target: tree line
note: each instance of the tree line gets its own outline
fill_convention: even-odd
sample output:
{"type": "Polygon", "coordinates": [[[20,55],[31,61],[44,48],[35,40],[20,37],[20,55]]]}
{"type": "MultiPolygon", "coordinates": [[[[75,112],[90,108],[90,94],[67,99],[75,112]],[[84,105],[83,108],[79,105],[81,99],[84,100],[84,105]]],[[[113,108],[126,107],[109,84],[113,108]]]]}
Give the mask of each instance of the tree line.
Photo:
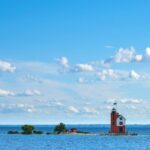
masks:
{"type": "MultiPolygon", "coordinates": [[[[74,133],[87,133],[85,132],[81,132],[80,130],[80,132],[76,130],[78,129],[74,128],[73,128],[69,130],[67,129],[65,124],[64,123],[60,123],[54,127],[53,132],[48,132],[45,134],[59,134],[74,133]]],[[[28,135],[33,134],[44,134],[44,133],[43,131],[39,131],[35,129],[35,126],[31,125],[25,125],[21,126],[21,132],[17,131],[9,131],[8,134],[24,134],[28,135]]]]}

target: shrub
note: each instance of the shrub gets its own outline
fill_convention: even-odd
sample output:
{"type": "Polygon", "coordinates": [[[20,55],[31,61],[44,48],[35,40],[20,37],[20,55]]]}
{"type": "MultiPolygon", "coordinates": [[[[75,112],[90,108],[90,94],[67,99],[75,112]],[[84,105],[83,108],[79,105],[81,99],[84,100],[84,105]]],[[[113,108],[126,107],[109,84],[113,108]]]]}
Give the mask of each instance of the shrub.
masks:
{"type": "Polygon", "coordinates": [[[32,134],[34,129],[34,126],[30,125],[24,125],[21,127],[23,131],[22,134],[32,134]]]}

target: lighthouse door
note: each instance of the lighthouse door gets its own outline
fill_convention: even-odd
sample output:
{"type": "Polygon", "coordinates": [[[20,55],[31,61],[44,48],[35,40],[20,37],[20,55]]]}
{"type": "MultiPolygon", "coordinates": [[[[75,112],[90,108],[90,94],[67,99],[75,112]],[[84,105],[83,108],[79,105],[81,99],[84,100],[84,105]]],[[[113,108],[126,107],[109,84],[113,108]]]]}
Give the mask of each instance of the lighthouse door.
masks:
{"type": "Polygon", "coordinates": [[[119,127],[119,133],[123,133],[123,128],[121,127],[119,127]]]}

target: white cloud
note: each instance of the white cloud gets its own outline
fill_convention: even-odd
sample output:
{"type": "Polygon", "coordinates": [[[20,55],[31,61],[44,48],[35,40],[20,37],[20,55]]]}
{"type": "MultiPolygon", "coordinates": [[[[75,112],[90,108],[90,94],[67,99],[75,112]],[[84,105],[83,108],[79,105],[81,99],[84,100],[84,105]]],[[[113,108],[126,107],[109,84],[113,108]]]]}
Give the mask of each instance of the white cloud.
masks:
{"type": "Polygon", "coordinates": [[[103,61],[96,61],[98,62],[102,62],[101,65],[101,66],[110,67],[111,64],[114,63],[129,63],[140,62],[144,62],[146,59],[146,57],[150,57],[150,49],[149,47],[147,48],[146,49],[145,55],[139,54],[137,54],[136,50],[132,47],[130,48],[120,48],[120,49],[116,51],[116,54],[107,59],[103,61]]]}
{"type": "Polygon", "coordinates": [[[59,70],[59,72],[63,73],[61,72],[68,73],[66,72],[71,73],[86,72],[93,72],[94,70],[93,66],[89,64],[76,64],[71,66],[70,64],[69,66],[69,63],[68,58],[64,57],[59,58],[57,60],[58,64],[60,64],[63,68],[62,69],[64,70],[59,70]]]}
{"type": "Polygon", "coordinates": [[[79,111],[76,107],[72,106],[69,106],[68,110],[71,112],[75,113],[79,113],[79,111]]]}
{"type": "Polygon", "coordinates": [[[11,113],[17,112],[16,113],[20,112],[18,113],[23,112],[32,113],[36,111],[35,107],[33,106],[35,105],[27,104],[17,103],[19,104],[14,103],[10,104],[6,104],[2,103],[1,105],[0,103],[0,112],[11,113]]]}
{"type": "Polygon", "coordinates": [[[10,63],[5,61],[0,60],[0,71],[7,72],[11,72],[11,73],[15,72],[16,69],[17,68],[10,63]]]}
{"type": "Polygon", "coordinates": [[[136,55],[135,57],[135,61],[139,62],[143,61],[143,56],[141,55],[136,55]]]}
{"type": "Polygon", "coordinates": [[[140,75],[136,72],[133,70],[132,70],[129,75],[130,78],[137,80],[140,78],[140,75]]]}
{"type": "Polygon", "coordinates": [[[102,73],[103,75],[108,76],[113,78],[117,78],[117,74],[114,70],[110,69],[106,70],[103,70],[102,73]]]}
{"type": "Polygon", "coordinates": [[[14,92],[6,90],[0,89],[0,96],[14,96],[16,94],[14,92]]]}
{"type": "MultiPolygon", "coordinates": [[[[106,109],[110,111],[111,109],[112,111],[112,106],[108,105],[107,104],[106,109]]],[[[112,101],[111,105],[113,103],[112,101]]]]}
{"type": "MultiPolygon", "coordinates": [[[[96,78],[94,80],[94,77],[99,77],[99,79],[103,81],[107,79],[120,80],[131,79],[135,79],[137,80],[141,78],[141,80],[144,76],[139,75],[138,73],[133,70],[132,71],[122,70],[120,69],[116,70],[110,68],[111,66],[112,63],[117,63],[121,65],[121,63],[127,63],[125,64],[139,62],[145,62],[146,60],[146,56],[149,57],[150,57],[150,48],[147,48],[146,51],[146,55],[140,54],[139,55],[133,47],[129,47],[131,48],[120,48],[113,56],[109,57],[109,59],[97,61],[92,61],[89,63],[80,64],[70,65],[68,63],[68,59],[65,57],[58,59],[60,64],[62,65],[64,70],[60,72],[67,73],[87,73],[85,74],[90,76],[89,77],[91,81],[96,81],[96,78]],[[90,75],[94,75],[92,80],[90,75]],[[103,69],[107,67],[108,67],[111,69],[103,69]],[[88,72],[89,74],[87,74],[88,72]]],[[[90,80],[87,77],[86,81],[84,77],[78,77],[78,82],[80,83],[84,83],[88,81],[90,80]]]]}
{"type": "Polygon", "coordinates": [[[100,80],[104,81],[104,80],[108,79],[112,79],[116,80],[121,79],[122,80],[123,79],[127,79],[128,77],[128,72],[126,71],[117,70],[109,69],[104,69],[104,70],[97,72],[98,77],[99,75],[100,80]]]}
{"type": "Polygon", "coordinates": [[[117,51],[115,56],[114,57],[114,61],[117,63],[127,63],[131,62],[133,58],[135,53],[135,49],[132,47],[129,49],[127,49],[121,48],[117,51]]]}
{"type": "Polygon", "coordinates": [[[99,113],[95,108],[87,107],[83,107],[83,111],[87,113],[95,114],[99,114],[99,113]]]}
{"type": "Polygon", "coordinates": [[[31,113],[35,112],[35,109],[29,108],[25,110],[29,113],[31,113]]]}
{"type": "MultiPolygon", "coordinates": [[[[26,67],[29,70],[24,70],[24,67],[19,66],[19,70],[16,74],[15,73],[16,77],[13,82],[5,77],[6,84],[0,82],[2,86],[12,88],[16,91],[23,91],[21,92],[29,97],[14,97],[14,96],[2,98],[0,99],[8,106],[2,110],[5,112],[9,108],[8,112],[14,111],[28,113],[41,112],[38,115],[40,122],[44,118],[42,115],[45,110],[51,114],[55,114],[59,118],[54,118],[57,122],[64,116],[68,114],[70,115],[70,119],[66,118],[63,120],[68,119],[76,120],[72,117],[76,117],[80,119],[79,122],[81,122],[83,118],[82,117],[82,113],[86,116],[100,113],[102,117],[105,112],[109,110],[105,110],[105,103],[103,106],[103,102],[107,99],[114,97],[128,96],[125,93],[129,94],[128,97],[132,97],[131,92],[125,90],[129,90],[124,86],[129,84],[130,80],[124,83],[117,80],[117,82],[112,82],[107,80],[108,78],[115,79],[121,79],[124,77],[129,79],[129,75],[130,71],[119,70],[120,63],[116,65],[118,70],[110,69],[104,69],[93,64],[90,66],[95,70],[88,73],[87,69],[82,72],[78,74],[72,75],[71,73],[66,76],[61,75],[57,74],[51,78],[50,74],[47,74],[47,69],[50,69],[47,63],[44,64],[37,68],[36,70],[34,65],[30,67],[30,65],[26,67]],[[106,80],[106,82],[93,82],[93,84],[77,84],[72,82],[72,78],[76,77],[75,82],[81,75],[80,82],[85,82],[86,80],[90,81],[98,77],[95,73],[96,71],[100,72],[99,76],[102,80],[106,80]],[[19,79],[23,76],[27,75],[25,74],[30,74],[28,78],[29,82],[24,81],[19,79]],[[32,95],[41,95],[41,91],[44,91],[44,95],[38,97],[32,97],[32,95]],[[47,67],[44,72],[40,70],[46,64],[47,67]],[[8,103],[15,103],[19,105],[7,105],[8,103]],[[40,81],[41,85],[31,81],[40,81]],[[25,105],[24,102],[29,105],[33,104],[35,107],[25,105]],[[30,89],[25,91],[22,89],[29,89],[30,89]],[[86,105],[89,101],[90,105],[86,105]],[[37,91],[33,89],[38,89],[37,91]]],[[[125,99],[120,102],[122,106],[124,105],[126,109],[126,104],[130,103],[134,106],[135,105],[139,107],[140,102],[137,98],[137,100],[129,100],[131,101],[125,99]]],[[[74,67],[77,65],[72,65],[74,66],[69,66],[69,69],[74,67]]],[[[137,84],[140,83],[144,80],[135,83],[137,84]]],[[[105,115],[104,119],[105,118],[110,118],[105,115]]],[[[17,94],[8,94],[11,95],[19,95],[17,94]]],[[[34,119],[34,115],[30,116],[34,119]]],[[[53,116],[50,120],[53,121],[53,116]]],[[[133,82],[130,84],[134,84],[135,82],[133,82]]],[[[107,107],[108,109],[113,107],[107,107]]],[[[123,69],[124,67],[120,68],[123,69]]],[[[141,95],[142,98],[142,92],[141,95]]],[[[88,119],[84,118],[86,120],[88,119]]]]}
{"type": "MultiPolygon", "coordinates": [[[[124,63],[135,62],[133,61],[139,62],[143,61],[143,55],[137,54],[136,53],[134,48],[132,47],[128,49],[126,49],[120,48],[116,53],[116,55],[102,62],[94,62],[82,64],[76,64],[68,67],[67,70],[65,67],[63,72],[68,73],[90,73],[94,78],[96,74],[99,78],[99,79],[103,81],[107,79],[120,80],[124,80],[129,78],[136,79],[136,80],[140,78],[140,75],[135,72],[134,70],[130,71],[118,70],[108,69],[104,69],[98,68],[98,67],[94,65],[98,63],[102,64],[106,64],[102,66],[109,66],[109,64],[113,62],[118,63],[124,63]]],[[[86,81],[84,77],[79,77],[78,80],[79,83],[85,83],[89,80],[87,78],[86,81]]],[[[65,57],[63,57],[60,59],[62,63],[60,64],[68,64],[67,58],[65,57]]],[[[95,79],[92,80],[95,81],[95,79]]]]}
{"type": "Polygon", "coordinates": [[[147,47],[145,52],[147,57],[150,57],[150,47],[147,47]]]}
{"type": "Polygon", "coordinates": [[[64,67],[67,67],[65,68],[69,67],[69,62],[67,57],[62,57],[57,59],[58,63],[64,67]]]}
{"type": "Polygon", "coordinates": [[[35,89],[31,90],[29,89],[24,92],[20,94],[17,95],[21,96],[41,96],[42,95],[40,91],[35,89]]]}
{"type": "Polygon", "coordinates": [[[40,96],[41,94],[42,93],[38,90],[34,89],[35,90],[26,90],[25,93],[26,95],[31,96],[35,95],[40,96]]]}
{"type": "Polygon", "coordinates": [[[73,70],[76,72],[93,72],[94,71],[94,67],[93,69],[92,65],[88,64],[79,64],[75,65],[75,66],[73,70]]]}
{"type": "MultiPolygon", "coordinates": [[[[108,105],[109,104],[114,104],[112,103],[116,102],[120,105],[121,104],[129,104],[127,105],[132,104],[142,104],[144,101],[142,99],[130,98],[119,98],[117,99],[111,99],[107,100],[108,105]]],[[[113,106],[109,107],[109,108],[113,108],[111,107],[113,106]]]]}
{"type": "Polygon", "coordinates": [[[55,102],[55,105],[60,106],[66,106],[61,102],[55,102]]]}
{"type": "Polygon", "coordinates": [[[107,77],[108,76],[113,73],[113,70],[111,70],[107,69],[109,70],[104,70],[97,72],[98,77],[99,75],[100,80],[104,81],[107,77]]]}
{"type": "Polygon", "coordinates": [[[144,100],[138,99],[121,99],[120,102],[124,104],[141,104],[143,101],[144,100]]]}

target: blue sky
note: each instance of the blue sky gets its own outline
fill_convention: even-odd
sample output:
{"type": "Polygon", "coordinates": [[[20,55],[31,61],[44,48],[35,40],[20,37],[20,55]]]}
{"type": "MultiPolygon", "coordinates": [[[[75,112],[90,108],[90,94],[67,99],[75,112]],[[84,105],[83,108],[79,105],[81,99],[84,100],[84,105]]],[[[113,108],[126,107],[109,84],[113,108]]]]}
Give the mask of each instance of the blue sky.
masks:
{"type": "Polygon", "coordinates": [[[95,0],[78,0],[74,1],[66,0],[43,0],[13,0],[0,1],[0,97],[0,115],[1,119],[0,124],[20,124],[24,123],[43,124],[53,124],[61,121],[67,123],[109,123],[109,115],[113,102],[118,101],[118,110],[126,116],[128,123],[150,123],[149,115],[150,111],[149,91],[150,85],[150,52],[149,9],[150,2],[147,0],[141,1],[133,0],[119,1],[107,0],[103,1],[95,0]],[[139,114],[136,113],[140,110],[139,114]]]}

